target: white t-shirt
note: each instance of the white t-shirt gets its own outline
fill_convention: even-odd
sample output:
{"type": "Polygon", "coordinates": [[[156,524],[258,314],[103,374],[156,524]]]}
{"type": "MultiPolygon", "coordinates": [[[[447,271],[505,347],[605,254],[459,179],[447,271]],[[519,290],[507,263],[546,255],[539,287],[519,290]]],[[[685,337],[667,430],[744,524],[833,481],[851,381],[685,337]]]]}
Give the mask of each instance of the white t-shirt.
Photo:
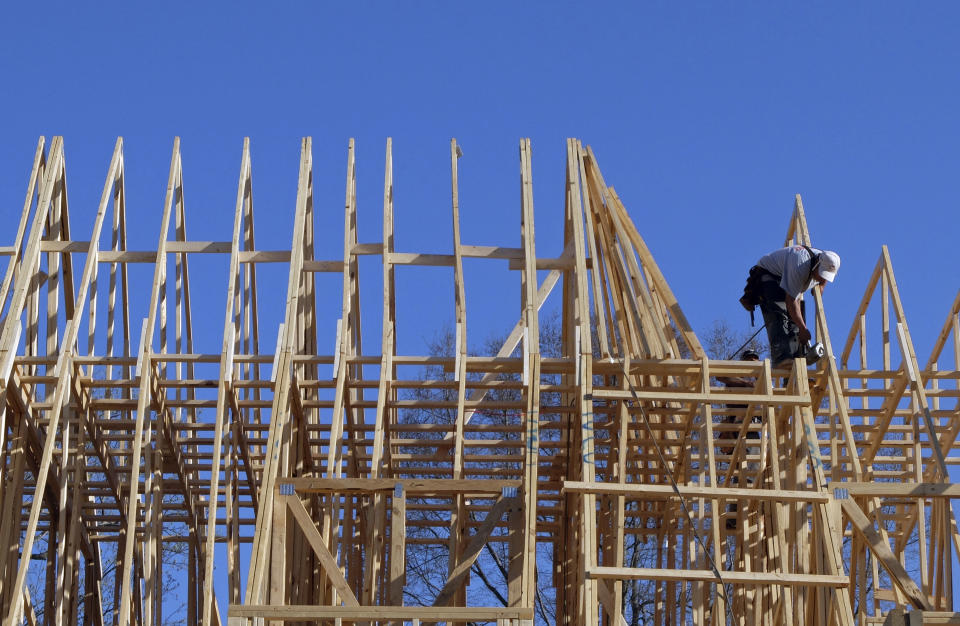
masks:
{"type": "MultiPolygon", "coordinates": [[[[803,293],[817,284],[816,278],[811,271],[811,256],[803,246],[799,245],[780,249],[763,256],[756,264],[762,268],[773,274],[781,277],[780,285],[786,293],[795,299],[800,298],[803,293]]],[[[822,252],[815,248],[811,248],[816,255],[822,252]]]]}

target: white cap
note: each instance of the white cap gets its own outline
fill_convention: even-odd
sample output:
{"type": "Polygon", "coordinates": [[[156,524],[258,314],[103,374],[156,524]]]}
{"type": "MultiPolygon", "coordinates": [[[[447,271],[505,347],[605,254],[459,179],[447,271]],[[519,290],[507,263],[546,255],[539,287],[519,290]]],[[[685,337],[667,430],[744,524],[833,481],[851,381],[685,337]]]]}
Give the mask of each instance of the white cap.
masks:
{"type": "Polygon", "coordinates": [[[840,257],[836,252],[830,251],[822,251],[817,269],[817,274],[828,282],[833,282],[837,271],[840,265],[840,257]]]}

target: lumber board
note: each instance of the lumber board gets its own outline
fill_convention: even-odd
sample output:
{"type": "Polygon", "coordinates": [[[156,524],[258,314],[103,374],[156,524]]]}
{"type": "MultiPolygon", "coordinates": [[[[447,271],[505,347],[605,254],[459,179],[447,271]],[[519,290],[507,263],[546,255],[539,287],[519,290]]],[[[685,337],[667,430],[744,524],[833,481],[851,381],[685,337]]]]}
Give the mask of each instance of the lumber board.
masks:
{"type": "MultiPolygon", "coordinates": [[[[528,626],[535,619],[570,626],[622,625],[638,619],[626,598],[633,588],[646,590],[656,626],[802,622],[843,626],[909,617],[909,623],[949,623],[958,525],[949,500],[960,497],[946,470],[960,462],[960,292],[953,301],[927,360],[917,356],[890,251],[883,246],[838,353],[833,348],[826,310],[832,291],[813,289],[811,322],[828,355],[815,366],[709,359],[642,232],[645,216],[606,182],[593,149],[573,137],[566,141],[562,230],[535,227],[533,149],[528,137],[519,141],[519,200],[505,220],[468,200],[462,147],[449,141],[451,238],[422,249],[403,248],[395,239],[422,211],[394,193],[393,140],[386,141],[381,213],[358,201],[357,141],[348,141],[342,243],[323,236],[327,206],[314,205],[314,182],[330,179],[313,168],[312,139],[301,139],[295,203],[270,208],[269,219],[293,215],[292,237],[286,250],[256,247],[251,142],[244,139],[233,218],[200,208],[210,241],[189,238],[180,140],[174,141],[155,250],[127,245],[127,220],[150,220],[150,213],[127,213],[122,138],[115,144],[94,223],[70,208],[62,137],[40,138],[31,156],[20,220],[0,246],[6,265],[0,286],[0,372],[7,388],[0,416],[0,608],[4,623],[158,624],[169,620],[163,579],[184,575],[186,624],[437,622],[497,621],[499,626],[528,626]],[[498,272],[499,296],[484,305],[513,316],[504,341],[477,349],[473,275],[471,271],[498,272]],[[411,305],[427,325],[451,321],[449,349],[423,354],[404,326],[411,305]],[[421,308],[423,283],[406,280],[423,266],[452,286],[440,307],[421,308]],[[518,241],[498,246],[475,240],[475,210],[518,241]],[[199,319],[224,319],[213,353],[199,339],[199,319]],[[470,607],[476,585],[485,585],[504,607],[470,607]],[[263,271],[288,273],[271,298],[262,298],[263,271]],[[434,607],[403,606],[421,588],[435,591],[434,607]],[[212,589],[222,573],[230,609],[222,616],[212,589]],[[277,345],[260,345],[260,322],[276,325],[277,345]],[[183,572],[164,561],[170,550],[185,550],[183,572]],[[195,298],[197,288],[227,297],[212,306],[195,298]],[[38,587],[25,585],[31,565],[45,569],[38,587]],[[140,337],[131,331],[133,314],[146,315],[140,337]],[[214,568],[218,546],[226,551],[225,572],[214,568]],[[362,240],[369,219],[383,233],[362,240]],[[110,594],[118,600],[115,614],[104,613],[110,594]]],[[[811,245],[811,230],[800,194],[795,195],[784,243],[811,245]]]]}
{"type": "Polygon", "coordinates": [[[533,609],[506,607],[470,607],[466,608],[381,606],[345,607],[300,606],[293,605],[281,606],[257,605],[231,605],[227,614],[231,617],[264,618],[281,621],[313,621],[338,619],[350,622],[376,620],[417,620],[439,622],[463,622],[509,620],[533,620],[533,609]]]}
{"type": "MultiPolygon", "coordinates": [[[[752,585],[769,584],[776,585],[844,587],[849,584],[848,576],[833,575],[799,574],[771,572],[750,572],[722,571],[721,576],[724,583],[752,585]]],[[[651,568],[622,568],[598,566],[587,570],[587,576],[599,579],[639,579],[669,581],[718,581],[712,570],[674,570],[651,568]]]]}

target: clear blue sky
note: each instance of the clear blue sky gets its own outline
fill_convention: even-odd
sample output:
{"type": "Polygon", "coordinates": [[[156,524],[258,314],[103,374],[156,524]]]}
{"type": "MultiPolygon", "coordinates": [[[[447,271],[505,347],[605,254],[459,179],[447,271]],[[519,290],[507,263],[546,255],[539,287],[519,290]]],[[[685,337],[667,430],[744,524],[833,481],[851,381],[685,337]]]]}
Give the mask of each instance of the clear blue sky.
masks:
{"type": "MultiPolygon", "coordinates": [[[[955,201],[960,123],[959,5],[952,3],[720,3],[445,3],[165,3],[135,6],[47,4],[41,13],[27,3],[5,6],[0,32],[0,213],[7,225],[18,215],[38,135],[64,134],[74,237],[87,238],[114,140],[125,137],[131,249],[154,248],[173,137],[181,135],[190,238],[229,240],[243,136],[251,136],[259,248],[289,247],[300,136],[313,135],[320,258],[339,257],[347,138],[358,138],[361,240],[379,241],[384,139],[393,136],[398,251],[450,251],[448,140],[455,135],[463,146],[461,193],[465,244],[519,245],[518,138],[532,137],[538,239],[541,256],[560,253],[565,136],[577,136],[594,147],[608,184],[615,185],[698,332],[719,318],[745,329],[747,317],[737,303],[747,267],[783,239],[795,192],[803,195],[815,245],[839,250],[844,264],[826,296],[834,343],[841,343],[883,243],[889,245],[919,359],[924,362],[960,284],[955,245],[960,224],[955,201]]],[[[445,270],[411,270],[400,278],[400,350],[419,352],[433,322],[453,318],[452,281],[445,270]],[[414,279],[428,276],[439,285],[414,296],[414,279]]],[[[486,303],[503,288],[468,266],[468,313],[472,338],[503,331],[517,315],[486,303]]],[[[222,312],[226,264],[197,267],[197,299],[222,312]]],[[[278,301],[263,308],[263,335],[270,344],[283,309],[278,301]]],[[[367,330],[376,345],[380,305],[375,295],[365,300],[367,330]]],[[[202,350],[218,350],[222,313],[210,320],[202,350]]],[[[320,316],[331,329],[320,345],[332,345],[339,295],[320,316]]],[[[502,270],[508,297],[519,299],[519,277],[502,270]]],[[[379,265],[362,268],[376,295],[379,265]]],[[[285,277],[270,292],[281,295],[285,277]]]]}

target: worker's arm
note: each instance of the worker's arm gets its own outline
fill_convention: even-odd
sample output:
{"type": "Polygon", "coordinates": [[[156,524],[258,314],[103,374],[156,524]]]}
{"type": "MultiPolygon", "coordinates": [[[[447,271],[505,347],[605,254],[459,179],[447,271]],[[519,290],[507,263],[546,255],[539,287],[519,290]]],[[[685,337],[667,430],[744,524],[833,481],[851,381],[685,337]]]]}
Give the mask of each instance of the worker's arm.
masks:
{"type": "Polygon", "coordinates": [[[785,303],[788,314],[790,318],[799,328],[799,339],[801,343],[805,344],[811,339],[811,334],[809,330],[806,326],[801,313],[800,303],[797,298],[792,298],[789,294],[785,294],[785,303]]]}

